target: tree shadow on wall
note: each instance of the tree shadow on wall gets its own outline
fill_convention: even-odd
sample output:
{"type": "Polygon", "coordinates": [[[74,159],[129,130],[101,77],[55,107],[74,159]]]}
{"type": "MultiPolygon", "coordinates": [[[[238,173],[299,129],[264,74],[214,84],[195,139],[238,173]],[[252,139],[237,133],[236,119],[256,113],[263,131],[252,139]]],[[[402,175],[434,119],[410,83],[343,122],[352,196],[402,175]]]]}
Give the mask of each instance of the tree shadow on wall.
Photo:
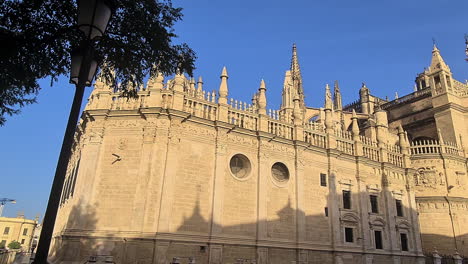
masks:
{"type": "MultiPolygon", "coordinates": [[[[49,256],[50,263],[75,263],[78,259],[81,264],[88,260],[90,256],[96,255],[104,249],[104,245],[100,243],[99,238],[89,237],[91,233],[99,229],[97,225],[96,210],[94,206],[87,205],[85,206],[80,203],[77,203],[66,209],[67,204],[63,205],[60,209],[62,212],[57,221],[62,221],[61,217],[66,217],[63,227],[59,230],[54,230],[54,235],[49,256]],[[86,237],[86,239],[81,239],[81,237],[86,237]],[[67,215],[66,210],[69,210],[67,215]]],[[[56,223],[56,229],[59,228],[56,223]]]]}
{"type": "MultiPolygon", "coordinates": [[[[295,198],[288,197],[274,201],[281,204],[280,209],[270,210],[269,218],[258,221],[242,221],[238,224],[226,225],[210,222],[200,204],[205,202],[197,199],[189,217],[184,218],[182,222],[167,239],[168,233],[162,243],[167,243],[166,250],[155,250],[159,234],[148,236],[142,233],[134,235],[140,238],[129,241],[113,230],[105,230],[97,225],[96,208],[89,206],[75,205],[71,207],[64,229],[56,234],[51,260],[55,263],[84,263],[90,256],[103,255],[113,255],[115,263],[160,263],[168,264],[174,257],[179,257],[182,264],[188,263],[188,257],[192,257],[199,263],[251,263],[287,264],[292,263],[341,263],[345,264],[364,263],[365,259],[373,258],[370,263],[381,263],[392,262],[392,258],[376,248],[374,231],[382,230],[382,242],[384,250],[390,251],[390,232],[394,232],[397,240],[394,250],[401,251],[400,233],[408,233],[408,253],[416,255],[413,230],[418,224],[411,221],[411,215],[415,215],[413,210],[403,206],[404,217],[396,216],[395,201],[385,203],[384,195],[393,198],[393,192],[384,190],[378,193],[379,199],[378,203],[379,213],[371,213],[371,204],[369,200],[370,192],[352,193],[352,209],[343,209],[341,190],[334,192],[341,194],[331,197],[326,195],[326,200],[320,206],[320,201],[314,201],[314,206],[320,209],[306,207],[308,212],[312,210],[316,212],[307,214],[303,211],[295,208],[295,198]],[[353,243],[344,243],[345,228],[353,228],[353,243]],[[351,249],[357,251],[365,249],[367,254],[351,254],[342,252],[351,249]],[[218,254],[213,251],[213,244],[221,249],[218,254]],[[315,248],[315,250],[295,250],[299,246],[303,248],[315,248]],[[303,225],[303,231],[299,233],[296,228],[303,225]],[[330,201],[335,201],[336,207],[332,205],[330,201]],[[268,246],[268,250],[259,250],[268,246]]],[[[431,251],[439,242],[454,241],[451,236],[422,235],[423,240],[435,241],[435,244],[425,244],[426,251],[431,251]]],[[[465,245],[468,235],[459,237],[459,248],[465,245]]],[[[402,257],[402,263],[415,263],[409,258],[402,257]]],[[[256,212],[252,212],[252,218],[256,218],[256,212]]],[[[312,196],[306,196],[310,201],[312,196]]]]}
{"type": "MultiPolygon", "coordinates": [[[[212,263],[244,263],[240,261],[261,263],[281,264],[288,263],[382,263],[393,262],[392,256],[383,254],[381,249],[377,249],[375,231],[380,231],[382,235],[381,245],[385,251],[401,251],[401,263],[416,263],[414,256],[422,253],[415,250],[417,246],[415,240],[420,238],[414,233],[419,224],[415,221],[417,214],[414,210],[402,205],[403,216],[397,216],[396,202],[392,192],[384,189],[380,192],[365,192],[352,194],[352,209],[343,209],[343,201],[340,195],[332,197],[327,196],[327,201],[321,209],[322,214],[307,214],[295,208],[290,197],[283,201],[284,206],[275,212],[275,216],[264,220],[248,222],[235,225],[223,225],[216,223],[212,224],[204,215],[200,205],[201,201],[197,200],[190,217],[184,219],[183,223],[178,226],[176,233],[181,238],[169,241],[170,245],[166,257],[166,262],[181,256],[181,264],[189,256],[195,258],[198,263],[208,263],[210,244],[222,244],[222,254],[211,259],[212,263]],[[373,213],[369,194],[378,195],[378,213],[373,213]],[[345,228],[352,228],[352,243],[345,243],[346,235],[345,228]],[[302,248],[312,247],[321,249],[301,251],[294,249],[298,244],[298,240],[302,241],[302,248]],[[348,250],[358,251],[364,249],[367,255],[361,254],[347,254],[342,252],[348,250]],[[257,250],[261,246],[270,247],[263,256],[257,250]],[[407,240],[407,245],[402,245],[401,234],[406,234],[407,240]],[[303,232],[298,233],[296,228],[299,224],[303,226],[303,232]],[[334,207],[329,205],[331,200],[340,202],[334,207]],[[392,202],[386,203],[385,195],[389,198],[393,198],[392,202]],[[211,230],[211,233],[201,231],[206,229],[211,230]],[[391,246],[391,235],[395,240],[391,246]],[[365,211],[360,213],[359,206],[365,211]],[[184,241],[183,237],[192,238],[184,241]],[[409,248],[402,252],[403,247],[409,248]],[[331,225],[336,225],[335,231],[331,225]],[[361,200],[360,206],[357,199],[361,200]]],[[[445,241],[451,237],[442,237],[446,240],[439,238],[431,238],[437,241],[445,241]]]]}

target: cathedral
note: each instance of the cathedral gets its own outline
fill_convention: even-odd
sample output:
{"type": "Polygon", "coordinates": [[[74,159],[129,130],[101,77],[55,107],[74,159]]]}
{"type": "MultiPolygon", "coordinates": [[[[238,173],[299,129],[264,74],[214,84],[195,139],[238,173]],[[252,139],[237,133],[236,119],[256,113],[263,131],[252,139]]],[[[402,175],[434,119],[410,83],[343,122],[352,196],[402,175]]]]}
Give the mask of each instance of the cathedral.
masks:
{"type": "Polygon", "coordinates": [[[379,98],[364,83],[359,91],[359,100],[343,105],[339,84],[325,87],[325,103],[319,108],[306,106],[297,48],[293,46],[290,68],[285,75],[280,109],[267,109],[266,84],[261,81],[250,102],[242,102],[229,97],[228,71],[223,67],[218,93],[205,91],[201,76],[197,81],[180,73],[167,81],[160,73],[151,76],[146,86],[138,89],[138,98],[125,98],[119,89],[114,89],[99,77],[78,126],[64,186],[50,254],[52,263],[82,263],[96,257],[104,257],[108,262],[162,264],[174,263],[247,264],[355,264],[425,264],[424,255],[436,250],[441,254],[468,256],[468,83],[455,80],[437,47],[433,48],[430,66],[417,76],[413,93],[391,100],[379,98]]]}

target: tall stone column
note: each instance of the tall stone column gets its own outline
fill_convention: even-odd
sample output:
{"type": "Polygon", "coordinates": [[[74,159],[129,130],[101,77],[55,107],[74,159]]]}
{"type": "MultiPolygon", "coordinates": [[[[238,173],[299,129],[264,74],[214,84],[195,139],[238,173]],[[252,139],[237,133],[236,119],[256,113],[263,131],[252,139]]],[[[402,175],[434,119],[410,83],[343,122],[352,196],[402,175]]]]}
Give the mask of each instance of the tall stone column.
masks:
{"type": "Polygon", "coordinates": [[[388,154],[387,145],[389,140],[388,139],[388,122],[387,115],[386,111],[380,109],[375,113],[376,119],[376,129],[378,145],[380,150],[380,156],[379,160],[382,162],[388,162],[388,157],[387,152],[388,154]]]}
{"type": "MultiPolygon", "coordinates": [[[[268,176],[270,172],[268,157],[268,150],[263,146],[268,143],[268,138],[260,134],[259,141],[258,158],[258,162],[257,205],[257,245],[264,243],[267,238],[267,196],[268,176]]],[[[257,247],[257,264],[268,264],[268,248],[262,247],[257,247]]]]}
{"type": "Polygon", "coordinates": [[[224,197],[224,189],[226,164],[227,148],[227,131],[229,131],[229,127],[223,127],[218,123],[216,140],[215,159],[215,166],[213,190],[213,204],[212,208],[211,231],[211,236],[220,234],[222,231],[223,222],[222,221],[222,217],[224,197]]]}
{"type": "Polygon", "coordinates": [[[382,192],[384,200],[384,207],[385,219],[387,220],[386,227],[388,234],[390,248],[389,246],[389,251],[395,252],[400,251],[398,245],[399,237],[397,237],[395,226],[396,227],[395,215],[397,215],[395,206],[395,202],[394,198],[390,189],[390,182],[386,174],[385,169],[383,169],[382,176],[382,192]]]}
{"type": "Polygon", "coordinates": [[[176,191],[174,188],[177,170],[178,156],[182,147],[180,144],[180,134],[181,118],[171,117],[171,122],[168,135],[167,151],[164,166],[163,180],[160,200],[161,206],[159,212],[158,229],[158,233],[163,233],[172,232],[170,224],[171,222],[172,205],[176,191]]]}
{"type": "Polygon", "coordinates": [[[265,132],[269,132],[268,125],[268,118],[266,108],[267,104],[266,93],[266,86],[264,80],[261,80],[261,81],[258,94],[258,99],[257,97],[258,102],[258,106],[257,110],[259,115],[259,121],[258,130],[265,132]]]}
{"type": "Polygon", "coordinates": [[[137,177],[139,180],[136,184],[137,186],[136,191],[137,195],[135,197],[133,205],[133,212],[131,224],[131,230],[135,230],[144,231],[147,218],[146,214],[148,213],[146,210],[152,202],[151,195],[152,190],[148,186],[157,178],[156,175],[152,175],[151,165],[153,160],[153,155],[156,132],[156,123],[155,116],[147,115],[146,117],[147,123],[142,132],[142,143],[141,156],[137,177]]]}

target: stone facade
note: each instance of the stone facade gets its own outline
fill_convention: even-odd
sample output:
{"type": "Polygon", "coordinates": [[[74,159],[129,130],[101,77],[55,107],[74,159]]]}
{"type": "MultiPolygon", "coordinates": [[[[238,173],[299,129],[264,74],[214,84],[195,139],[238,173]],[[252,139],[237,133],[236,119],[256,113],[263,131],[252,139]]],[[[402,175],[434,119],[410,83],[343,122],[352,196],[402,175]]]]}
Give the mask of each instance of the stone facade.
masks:
{"type": "Polygon", "coordinates": [[[24,215],[21,214],[16,217],[0,217],[0,242],[6,246],[13,241],[21,243],[21,251],[27,251],[31,250],[32,242],[36,227],[38,223],[38,219],[33,220],[24,218],[24,215]]]}
{"type": "Polygon", "coordinates": [[[401,125],[412,142],[411,151],[411,158],[414,174],[415,192],[420,221],[423,248],[426,252],[430,252],[435,248],[444,254],[454,254],[456,250],[463,255],[468,256],[468,180],[467,161],[468,145],[463,143],[468,141],[468,87],[468,83],[459,82],[453,78],[450,68],[443,59],[438,48],[434,46],[430,67],[416,77],[415,92],[381,106],[389,113],[389,129],[395,129],[401,125]]]}
{"type": "MultiPolygon", "coordinates": [[[[457,153],[416,153],[421,146],[409,141],[410,134],[405,131],[406,123],[395,123],[387,106],[399,108],[397,102],[390,102],[371,95],[369,89],[363,85],[359,102],[343,108],[338,82],[334,84],[333,95],[329,86],[325,88],[325,104],[323,108],[307,107],[304,102],[304,92],[295,46],[290,69],[286,73],[280,110],[267,110],[266,86],[263,79],[250,104],[228,98],[228,71],[223,69],[218,94],[204,91],[201,78],[196,82],[180,74],[165,82],[161,75],[151,77],[146,87],[139,89],[137,99],[124,98],[98,78],[79,125],[62,197],[62,202],[55,228],[51,259],[56,263],[81,263],[93,255],[112,256],[117,263],[204,263],[393,263],[424,263],[417,203],[424,208],[418,195],[428,191],[424,184],[435,182],[436,188],[448,184],[420,171],[418,162],[432,158],[445,163],[448,158],[461,181],[466,181],[466,158],[458,143],[437,142],[437,146],[446,148],[457,153]]],[[[452,210],[466,211],[461,198],[447,197],[452,210]]],[[[449,215],[440,194],[435,199],[441,220],[449,215]]],[[[468,233],[460,224],[459,233],[468,233]]],[[[427,215],[435,214],[429,206],[427,215]]],[[[428,230],[422,221],[422,230],[428,230]]]]}

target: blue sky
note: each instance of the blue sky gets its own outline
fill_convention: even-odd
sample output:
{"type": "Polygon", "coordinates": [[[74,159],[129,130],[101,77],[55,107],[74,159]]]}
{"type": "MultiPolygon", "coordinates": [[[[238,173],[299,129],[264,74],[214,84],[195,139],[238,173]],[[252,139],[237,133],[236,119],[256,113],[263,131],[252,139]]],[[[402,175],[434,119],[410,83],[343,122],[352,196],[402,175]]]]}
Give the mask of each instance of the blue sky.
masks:
{"type": "MultiPolygon", "coordinates": [[[[284,74],[289,67],[292,43],[297,45],[307,104],[316,107],[323,106],[324,84],[339,80],[345,104],[357,99],[358,90],[362,82],[366,82],[372,93],[382,97],[388,96],[392,99],[396,91],[400,96],[411,92],[416,74],[430,64],[433,37],[445,60],[451,68],[455,78],[461,81],[468,79],[468,64],[464,60],[464,34],[468,32],[468,0],[436,0],[351,1],[347,0],[307,1],[292,0],[288,1],[258,1],[173,0],[174,5],[184,7],[184,20],[176,25],[176,33],[180,36],[177,41],[187,42],[198,54],[196,77],[202,74],[206,90],[217,90],[222,67],[227,66],[229,77],[229,96],[248,102],[256,91],[262,78],[266,80],[268,107],[276,109],[279,105],[284,74]]],[[[30,218],[44,213],[73,95],[73,86],[69,84],[66,76],[50,87],[50,80],[40,80],[42,90],[38,97],[38,104],[24,108],[21,115],[9,118],[5,126],[0,128],[0,197],[17,198],[17,204],[7,204],[3,215],[13,216],[21,210],[30,218]]]]}

